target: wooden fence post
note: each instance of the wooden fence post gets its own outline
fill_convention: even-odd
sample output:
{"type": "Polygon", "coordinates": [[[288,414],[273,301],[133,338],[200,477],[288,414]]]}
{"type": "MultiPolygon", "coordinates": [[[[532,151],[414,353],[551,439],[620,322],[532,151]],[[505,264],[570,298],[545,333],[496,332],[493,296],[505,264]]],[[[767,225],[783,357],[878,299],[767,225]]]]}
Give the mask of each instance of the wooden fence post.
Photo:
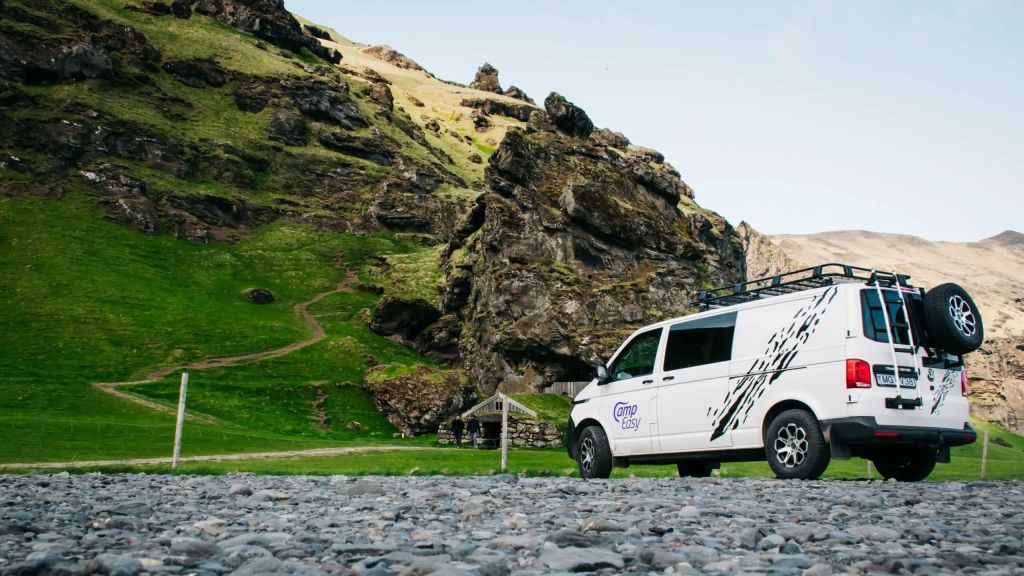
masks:
{"type": "Polygon", "coordinates": [[[989,439],[989,432],[987,428],[984,431],[983,448],[980,474],[980,478],[983,479],[985,478],[987,465],[987,458],[989,439]]]}
{"type": "Polygon", "coordinates": [[[509,407],[508,398],[503,395],[502,398],[502,425],[501,448],[501,472],[505,473],[507,469],[508,436],[508,421],[509,407]]]}
{"type": "Polygon", "coordinates": [[[183,371],[181,379],[175,436],[172,460],[172,469],[175,469],[178,465],[180,457],[181,442],[185,412],[186,401],[188,380],[188,373],[183,371]]]}

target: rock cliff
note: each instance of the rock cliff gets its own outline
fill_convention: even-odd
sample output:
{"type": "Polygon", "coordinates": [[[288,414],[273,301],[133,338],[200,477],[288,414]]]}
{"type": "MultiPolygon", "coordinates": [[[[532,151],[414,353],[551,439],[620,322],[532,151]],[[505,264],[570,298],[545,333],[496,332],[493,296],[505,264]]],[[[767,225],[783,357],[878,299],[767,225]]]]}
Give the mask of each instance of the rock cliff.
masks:
{"type": "Polygon", "coordinates": [[[447,281],[442,294],[442,311],[464,325],[459,343],[464,366],[478,379],[484,391],[528,391],[557,380],[590,379],[593,364],[603,362],[627,334],[639,325],[687,313],[697,291],[714,284],[736,281],[744,275],[743,247],[731,226],[712,212],[680,210],[681,201],[691,202],[692,193],[672,167],[644,152],[624,151],[591,137],[592,124],[584,111],[554,93],[546,101],[546,112],[535,111],[526,130],[509,132],[487,167],[485,188],[448,247],[445,261],[447,281]]]}

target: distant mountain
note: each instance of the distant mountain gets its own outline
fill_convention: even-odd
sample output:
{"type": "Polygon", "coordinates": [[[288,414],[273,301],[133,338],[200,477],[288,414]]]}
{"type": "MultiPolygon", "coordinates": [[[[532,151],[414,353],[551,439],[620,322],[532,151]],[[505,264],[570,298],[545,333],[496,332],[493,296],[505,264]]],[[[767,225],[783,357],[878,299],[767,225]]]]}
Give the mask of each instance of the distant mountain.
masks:
{"type": "Polygon", "coordinates": [[[914,284],[925,288],[948,282],[955,282],[965,287],[972,295],[981,310],[987,339],[982,349],[968,356],[968,372],[971,382],[973,406],[977,414],[1019,432],[1024,431],[1024,234],[1009,230],[987,239],[965,243],[929,241],[915,236],[854,230],[804,235],[762,235],[744,223],[737,228],[745,242],[749,277],[771,274],[794,267],[836,262],[895,271],[910,274],[914,284]]]}

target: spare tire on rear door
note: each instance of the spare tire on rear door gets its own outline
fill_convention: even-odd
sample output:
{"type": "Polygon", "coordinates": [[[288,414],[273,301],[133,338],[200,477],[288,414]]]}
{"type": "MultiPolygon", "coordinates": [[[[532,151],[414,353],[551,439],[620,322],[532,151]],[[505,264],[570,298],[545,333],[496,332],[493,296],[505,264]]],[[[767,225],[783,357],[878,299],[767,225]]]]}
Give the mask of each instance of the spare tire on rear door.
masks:
{"type": "Polygon", "coordinates": [[[982,321],[978,308],[966,290],[954,283],[947,283],[935,287],[925,293],[923,301],[923,314],[928,334],[929,343],[949,353],[960,355],[976,350],[981,346],[984,337],[982,321]]]}

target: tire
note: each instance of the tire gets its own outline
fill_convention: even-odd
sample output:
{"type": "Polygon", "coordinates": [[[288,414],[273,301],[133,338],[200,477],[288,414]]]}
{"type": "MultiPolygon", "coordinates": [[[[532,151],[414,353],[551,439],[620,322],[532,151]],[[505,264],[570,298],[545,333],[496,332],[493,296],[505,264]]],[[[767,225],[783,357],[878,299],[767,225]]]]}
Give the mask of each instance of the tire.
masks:
{"type": "Polygon", "coordinates": [[[973,300],[967,292],[957,284],[946,283],[927,291],[923,300],[923,314],[928,336],[928,343],[947,352],[958,355],[974,351],[982,345],[984,337],[982,318],[973,300]]]}
{"type": "Polygon", "coordinates": [[[711,476],[713,470],[717,467],[715,463],[703,460],[689,460],[676,463],[679,477],[684,477],[703,478],[711,476]]]}
{"type": "Polygon", "coordinates": [[[831,458],[830,449],[823,436],[818,420],[814,415],[803,409],[790,409],[779,414],[773,419],[768,427],[765,438],[765,452],[769,465],[779,479],[817,479],[826,470],[831,458]]]}
{"type": "Polygon", "coordinates": [[[923,480],[933,471],[937,461],[937,450],[919,450],[899,451],[875,458],[873,462],[880,475],[887,479],[894,479],[905,482],[914,482],[923,480]]]}
{"type": "Polygon", "coordinates": [[[604,479],[610,476],[613,462],[607,437],[602,429],[598,426],[587,426],[580,435],[576,451],[580,477],[587,479],[604,479]]]}

